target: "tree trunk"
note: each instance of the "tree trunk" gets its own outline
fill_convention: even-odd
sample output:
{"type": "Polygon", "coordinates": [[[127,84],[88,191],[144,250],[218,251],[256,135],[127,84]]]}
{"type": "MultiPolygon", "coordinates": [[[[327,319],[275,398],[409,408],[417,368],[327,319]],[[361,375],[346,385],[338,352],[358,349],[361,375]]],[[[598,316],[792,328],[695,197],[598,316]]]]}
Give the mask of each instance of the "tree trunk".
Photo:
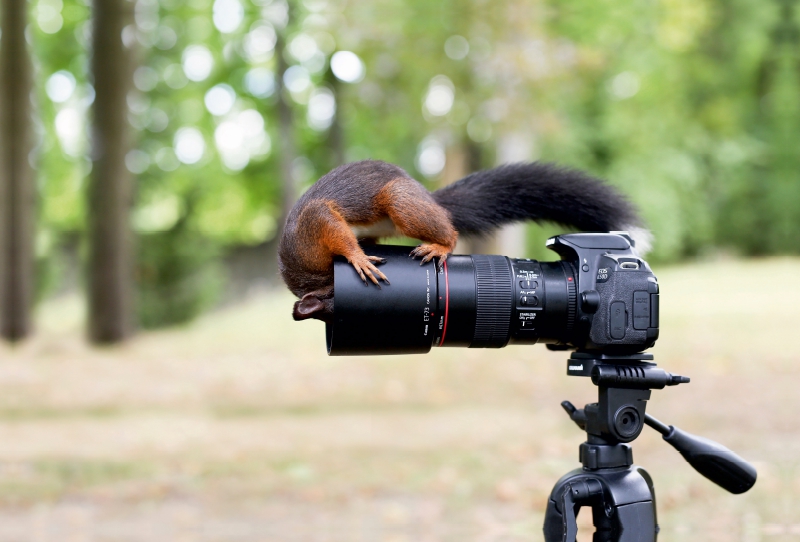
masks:
{"type": "MultiPolygon", "coordinates": [[[[496,163],[500,165],[510,163],[530,161],[534,144],[534,134],[531,130],[524,132],[513,132],[502,136],[498,138],[496,157],[496,163]]],[[[521,222],[504,226],[496,234],[492,250],[497,254],[502,254],[513,257],[522,257],[526,252],[527,223],[521,222]]]]}
{"type": "MultiPolygon", "coordinates": [[[[442,186],[447,186],[476,171],[482,169],[483,152],[479,144],[466,140],[465,142],[449,147],[447,151],[445,166],[442,176],[442,186]]],[[[454,253],[459,254],[497,254],[495,234],[488,234],[484,236],[474,236],[469,238],[459,237],[454,253]]]]}
{"type": "Polygon", "coordinates": [[[31,315],[34,287],[35,177],[28,158],[32,148],[31,108],[32,70],[25,37],[28,3],[24,0],[2,0],[2,35],[0,39],[0,335],[10,341],[22,339],[31,332],[31,315]]]}
{"type": "Polygon", "coordinates": [[[293,167],[297,154],[295,140],[294,117],[290,102],[290,97],[284,85],[284,75],[288,67],[285,57],[285,37],[279,34],[275,47],[275,54],[278,64],[276,78],[277,110],[278,115],[280,147],[280,173],[282,192],[281,199],[281,217],[279,223],[278,239],[285,225],[287,217],[298,197],[298,191],[297,184],[294,178],[293,167]]]}
{"type": "Polygon", "coordinates": [[[335,77],[331,68],[329,67],[326,73],[326,81],[329,85],[333,94],[335,102],[335,110],[329,130],[328,140],[333,162],[333,167],[337,167],[345,163],[346,159],[345,142],[344,130],[342,124],[341,107],[343,102],[342,95],[344,87],[339,79],[335,77]]]}
{"type": "Polygon", "coordinates": [[[130,213],[133,196],[133,179],[125,165],[125,157],[130,147],[126,97],[132,77],[131,53],[123,44],[121,36],[123,29],[130,19],[133,3],[123,0],[95,0],[93,4],[93,24],[91,68],[96,92],[91,138],[93,168],[91,173],[88,198],[89,215],[88,220],[89,253],[88,276],[89,310],[89,339],[96,343],[111,343],[120,342],[132,334],[134,327],[133,287],[133,240],[130,225],[130,213]]]}

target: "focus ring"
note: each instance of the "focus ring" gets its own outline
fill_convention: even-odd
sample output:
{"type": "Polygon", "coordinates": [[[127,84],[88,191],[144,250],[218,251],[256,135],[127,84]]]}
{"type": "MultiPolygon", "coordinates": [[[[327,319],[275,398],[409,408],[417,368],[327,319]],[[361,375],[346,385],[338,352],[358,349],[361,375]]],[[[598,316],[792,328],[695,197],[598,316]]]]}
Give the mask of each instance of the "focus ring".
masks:
{"type": "Polygon", "coordinates": [[[574,272],[569,262],[561,261],[565,276],[567,277],[567,292],[568,300],[566,329],[567,333],[571,333],[574,327],[575,320],[577,309],[577,290],[574,278],[574,272]]]}
{"type": "Polygon", "coordinates": [[[499,348],[504,347],[510,339],[510,324],[514,303],[513,275],[508,258],[503,256],[473,255],[476,284],[476,319],[474,335],[470,347],[499,348]]]}

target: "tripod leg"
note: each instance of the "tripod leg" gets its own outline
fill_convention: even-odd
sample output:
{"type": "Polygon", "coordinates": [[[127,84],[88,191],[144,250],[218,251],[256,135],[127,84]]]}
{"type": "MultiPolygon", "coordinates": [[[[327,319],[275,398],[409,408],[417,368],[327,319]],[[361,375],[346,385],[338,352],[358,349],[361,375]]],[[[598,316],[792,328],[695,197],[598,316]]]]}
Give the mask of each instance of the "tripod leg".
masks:
{"type": "Polygon", "coordinates": [[[615,536],[619,533],[615,531],[615,522],[607,515],[603,506],[595,506],[592,508],[593,520],[593,524],[595,528],[595,532],[593,535],[592,542],[616,542],[615,536]]]}
{"type": "Polygon", "coordinates": [[[602,507],[604,491],[601,483],[596,479],[585,474],[581,470],[577,470],[559,481],[551,494],[545,516],[544,530],[545,542],[575,542],[578,532],[576,518],[579,508],[583,506],[593,506],[598,504],[602,507]]]}
{"type": "Polygon", "coordinates": [[[545,542],[562,542],[564,539],[564,529],[563,525],[565,520],[560,510],[557,508],[556,503],[552,498],[550,498],[547,505],[543,530],[545,542]]]}
{"type": "Polygon", "coordinates": [[[563,529],[563,540],[567,542],[572,542],[576,540],[578,531],[577,526],[577,513],[576,509],[581,505],[575,502],[576,491],[571,485],[567,485],[562,494],[561,501],[562,507],[563,521],[562,525],[563,529]]]}

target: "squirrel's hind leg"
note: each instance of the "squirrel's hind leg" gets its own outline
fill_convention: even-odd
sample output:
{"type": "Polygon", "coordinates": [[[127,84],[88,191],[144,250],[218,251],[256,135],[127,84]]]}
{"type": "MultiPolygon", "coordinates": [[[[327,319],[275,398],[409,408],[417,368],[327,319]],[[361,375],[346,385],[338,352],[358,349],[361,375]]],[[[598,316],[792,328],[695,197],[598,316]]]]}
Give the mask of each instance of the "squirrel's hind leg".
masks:
{"type": "Polygon", "coordinates": [[[458,235],[453,226],[448,212],[434,201],[429,192],[416,181],[409,179],[400,179],[386,184],[377,197],[378,202],[382,204],[383,209],[403,235],[422,240],[423,244],[415,248],[411,253],[411,257],[421,257],[424,264],[437,256],[442,263],[455,247],[458,235]]]}

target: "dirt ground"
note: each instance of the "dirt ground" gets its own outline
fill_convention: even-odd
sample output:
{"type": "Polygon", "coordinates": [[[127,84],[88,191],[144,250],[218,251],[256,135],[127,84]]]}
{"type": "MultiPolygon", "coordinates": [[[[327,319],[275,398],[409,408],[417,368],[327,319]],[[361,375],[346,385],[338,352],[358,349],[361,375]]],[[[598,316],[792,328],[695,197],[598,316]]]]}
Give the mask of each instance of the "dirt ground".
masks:
{"type": "MultiPolygon", "coordinates": [[[[323,326],[317,322],[294,323],[290,317],[291,296],[281,292],[253,292],[248,302],[210,314],[188,327],[142,334],[122,348],[92,349],[82,339],[83,306],[77,296],[58,298],[39,307],[37,337],[18,347],[0,346],[0,541],[371,541],[539,541],[546,498],[557,478],[575,467],[582,435],[558,405],[564,398],[580,405],[595,400],[595,389],[587,379],[565,377],[565,355],[537,346],[489,350],[441,349],[426,356],[330,358],[325,355],[323,326]]],[[[721,442],[757,465],[760,479],[750,492],[734,497],[697,474],[650,428],[633,444],[635,461],[650,470],[657,492],[661,541],[800,541],[800,354],[797,312],[800,305],[800,258],[756,261],[718,261],[657,270],[662,289],[661,338],[652,352],[662,368],[692,377],[691,384],[654,392],[647,411],[665,422],[721,442]]],[[[590,520],[582,514],[580,541],[591,540],[590,520]]]]}

